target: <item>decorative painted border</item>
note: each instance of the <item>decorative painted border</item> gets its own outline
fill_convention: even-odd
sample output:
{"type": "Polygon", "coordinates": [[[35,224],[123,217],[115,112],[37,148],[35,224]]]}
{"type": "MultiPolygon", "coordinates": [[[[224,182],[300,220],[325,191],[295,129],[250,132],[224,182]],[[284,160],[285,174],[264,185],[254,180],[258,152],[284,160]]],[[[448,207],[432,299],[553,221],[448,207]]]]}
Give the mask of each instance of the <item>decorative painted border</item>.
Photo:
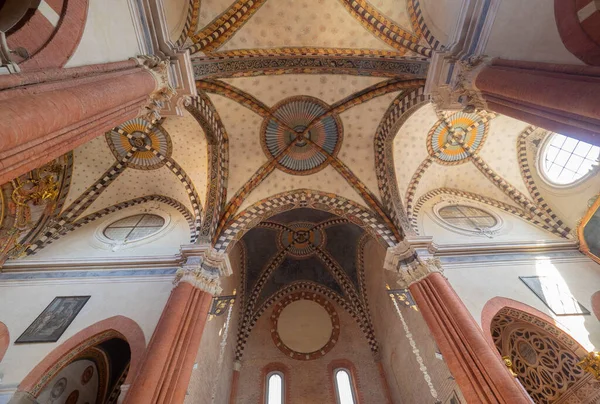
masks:
{"type": "Polygon", "coordinates": [[[400,77],[409,78],[425,78],[429,64],[427,60],[416,58],[384,58],[370,55],[360,56],[324,56],[299,54],[295,55],[275,57],[267,56],[243,56],[232,59],[213,57],[195,58],[192,62],[195,79],[238,77],[287,74],[345,74],[352,75],[396,78],[400,77]]]}
{"type": "Polygon", "coordinates": [[[422,38],[435,50],[443,50],[444,46],[436,39],[428,28],[422,13],[419,0],[407,0],[407,7],[409,15],[413,29],[418,36],[422,38]]]}
{"type": "Polygon", "coordinates": [[[389,51],[385,50],[364,49],[342,48],[299,47],[284,47],[280,48],[266,48],[244,49],[214,52],[207,53],[209,57],[225,59],[233,58],[237,58],[249,56],[260,56],[264,57],[269,56],[292,56],[296,55],[313,56],[374,56],[384,58],[400,58],[404,56],[404,52],[389,51]]]}
{"type": "Polygon", "coordinates": [[[302,291],[286,295],[283,299],[276,303],[272,313],[270,317],[272,325],[271,330],[271,336],[276,347],[289,358],[305,361],[321,358],[331,351],[339,339],[340,329],[340,321],[336,311],[332,304],[322,296],[311,292],[302,291]],[[299,300],[309,300],[317,303],[323,307],[329,315],[332,325],[332,331],[328,342],[322,347],[314,352],[306,353],[301,353],[293,350],[286,345],[281,339],[277,329],[279,315],[288,305],[299,300]]]}
{"type": "Polygon", "coordinates": [[[238,240],[249,230],[260,222],[278,213],[300,207],[309,207],[319,210],[327,211],[348,219],[363,228],[377,239],[386,247],[395,245],[398,241],[392,229],[380,218],[356,203],[336,195],[308,189],[300,189],[277,194],[257,202],[237,215],[226,224],[217,235],[215,239],[215,249],[219,252],[229,251],[238,240]]]}
{"type": "Polygon", "coordinates": [[[188,11],[185,24],[182,31],[180,36],[175,44],[177,48],[182,48],[188,38],[193,36],[197,27],[198,20],[200,8],[200,0],[189,0],[188,11]]]}

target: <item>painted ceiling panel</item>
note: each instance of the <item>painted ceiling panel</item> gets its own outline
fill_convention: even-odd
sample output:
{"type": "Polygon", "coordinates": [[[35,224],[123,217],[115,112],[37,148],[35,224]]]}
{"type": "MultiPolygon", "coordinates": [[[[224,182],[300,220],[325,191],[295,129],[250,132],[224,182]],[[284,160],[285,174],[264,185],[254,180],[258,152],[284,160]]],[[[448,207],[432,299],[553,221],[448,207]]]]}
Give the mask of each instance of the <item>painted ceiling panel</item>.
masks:
{"type": "Polygon", "coordinates": [[[200,10],[198,22],[198,30],[206,26],[217,17],[227,9],[236,1],[233,0],[201,0],[200,6],[200,10]]]}
{"type": "Polygon", "coordinates": [[[315,174],[301,176],[288,174],[278,169],[276,169],[254,190],[242,204],[238,212],[240,212],[260,200],[282,192],[298,189],[311,189],[335,194],[358,203],[363,206],[367,206],[360,196],[332,166],[328,166],[315,174]]]}
{"type": "Polygon", "coordinates": [[[165,166],[154,170],[147,170],[127,169],[121,174],[117,178],[87,209],[82,216],[89,214],[112,205],[138,197],[154,194],[164,195],[175,199],[179,201],[191,211],[193,212],[189,198],[182,183],[177,178],[174,173],[165,166]]]}
{"type": "Polygon", "coordinates": [[[399,192],[403,200],[410,180],[416,170],[423,161],[428,155],[426,144],[427,133],[430,129],[438,120],[433,104],[430,103],[423,106],[413,113],[401,127],[395,137],[393,146],[394,150],[394,160],[396,176],[398,183],[399,192]]]}
{"type": "MultiPolygon", "coordinates": [[[[265,265],[275,256],[278,250],[278,246],[276,242],[276,232],[271,229],[255,227],[247,232],[244,236],[243,240],[245,248],[246,258],[246,283],[245,287],[247,291],[252,290],[265,265]]],[[[247,292],[246,296],[250,295],[247,292]]]]}
{"type": "Polygon", "coordinates": [[[385,80],[381,78],[344,75],[275,75],[271,76],[249,77],[225,79],[222,80],[250,94],[267,105],[272,107],[278,102],[287,97],[298,95],[305,95],[318,98],[330,105],[348,96],[372,85],[385,80]]]}
{"type": "Polygon", "coordinates": [[[215,107],[221,119],[229,137],[229,173],[227,195],[228,201],[237,191],[263,164],[267,162],[267,158],[262,149],[259,138],[259,134],[263,119],[258,115],[237,103],[231,100],[219,95],[210,94],[209,96],[215,107]]]}
{"type": "Polygon", "coordinates": [[[405,0],[371,0],[370,3],[381,13],[405,30],[409,32],[413,32],[412,25],[408,14],[406,2],[405,0]]]}
{"type": "Polygon", "coordinates": [[[203,204],[206,197],[206,189],[208,177],[207,145],[205,135],[202,129],[193,116],[184,110],[184,117],[171,117],[165,120],[162,126],[170,135],[173,145],[172,157],[184,170],[193,183],[203,204]]]}
{"type": "Polygon", "coordinates": [[[356,264],[357,256],[357,246],[360,239],[364,234],[364,231],[358,226],[350,224],[345,224],[328,227],[325,230],[327,237],[327,250],[339,264],[349,277],[356,288],[359,288],[356,264]]]}
{"type": "MultiPolygon", "coordinates": [[[[265,48],[294,47],[324,47],[385,50],[391,51],[395,50],[367,31],[344,7],[339,0],[278,0],[276,1],[267,1],[234,36],[218,50],[226,50],[265,48]]],[[[400,4],[395,7],[406,9],[405,5],[400,4]]]]}
{"type": "Polygon", "coordinates": [[[63,209],[67,207],[101,176],[115,162],[115,158],[109,148],[103,135],[101,135],[82,145],[74,150],[74,159],[73,174],[68,195],[63,209]]]}
{"type": "Polygon", "coordinates": [[[399,92],[395,92],[379,97],[375,98],[365,103],[354,107],[340,115],[344,126],[344,137],[340,151],[338,156],[342,162],[348,166],[351,170],[371,191],[374,195],[379,196],[377,178],[375,170],[375,153],[373,145],[375,133],[382,118],[387,109],[399,92]]]}
{"type": "Polygon", "coordinates": [[[506,116],[499,116],[491,121],[490,131],[484,146],[481,150],[479,154],[489,166],[521,192],[530,198],[529,193],[520,173],[517,152],[517,140],[522,131],[530,125],[526,123],[506,116]]]}

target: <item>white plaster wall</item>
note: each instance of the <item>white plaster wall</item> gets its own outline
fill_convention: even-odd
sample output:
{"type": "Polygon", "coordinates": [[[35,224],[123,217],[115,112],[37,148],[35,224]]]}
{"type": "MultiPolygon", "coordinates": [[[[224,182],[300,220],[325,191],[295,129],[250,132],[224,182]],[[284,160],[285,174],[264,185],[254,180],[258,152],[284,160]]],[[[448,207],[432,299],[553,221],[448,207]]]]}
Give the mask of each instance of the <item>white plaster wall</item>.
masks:
{"type": "Polygon", "coordinates": [[[435,38],[443,44],[447,45],[449,39],[452,35],[456,25],[458,16],[463,0],[422,0],[420,3],[422,15],[429,29],[435,38]]]}
{"type": "Polygon", "coordinates": [[[86,23],[83,35],[77,49],[64,67],[73,67],[126,60],[131,57],[138,56],[140,52],[129,7],[128,0],[90,0],[88,10],[86,23]]]}
{"type": "Polygon", "coordinates": [[[161,277],[142,277],[134,279],[121,278],[53,280],[40,281],[28,280],[24,282],[10,281],[0,282],[0,319],[8,328],[11,339],[11,343],[0,365],[0,372],[3,376],[0,385],[0,390],[15,388],[21,381],[45,356],[79,331],[109,317],[120,315],[130,318],[140,326],[148,344],[172,288],[172,275],[161,277]],[[74,296],[76,295],[90,295],[91,297],[74,320],[56,343],[19,344],[15,345],[15,341],[56,296],[74,296]]]}
{"type": "Polygon", "coordinates": [[[59,258],[106,258],[169,255],[178,254],[181,244],[190,244],[190,228],[184,217],[175,209],[167,205],[156,202],[150,202],[144,204],[120,210],[95,221],[87,224],[63,236],[58,240],[48,245],[35,254],[21,259],[32,261],[59,258]],[[107,226],[120,218],[146,212],[151,213],[167,214],[172,222],[155,237],[151,237],[146,241],[131,247],[124,247],[114,251],[106,244],[99,241],[95,232],[101,231],[107,226]]]}
{"type": "Polygon", "coordinates": [[[518,277],[523,276],[548,276],[564,281],[570,292],[584,307],[591,311],[591,295],[600,289],[600,266],[581,254],[570,258],[552,258],[542,255],[519,261],[514,261],[498,256],[494,259],[482,262],[470,262],[459,264],[450,264],[443,261],[444,273],[474,318],[480,323],[482,310],[487,301],[497,296],[508,298],[521,302],[547,314],[566,327],[571,335],[588,350],[600,348],[600,323],[593,314],[581,316],[555,316],[545,305],[518,277]]]}
{"type": "MultiPolygon", "coordinates": [[[[451,198],[448,196],[434,198],[422,206],[419,220],[420,234],[426,236],[432,236],[434,242],[439,245],[448,244],[458,244],[462,243],[466,244],[498,242],[526,242],[548,240],[557,240],[559,237],[547,231],[540,229],[533,225],[518,217],[485,204],[476,204],[469,200],[463,201],[468,204],[494,213],[501,218],[503,223],[498,233],[491,238],[486,236],[477,234],[469,235],[453,231],[440,225],[438,219],[434,219],[433,207],[443,198],[451,198]]],[[[460,204],[461,198],[451,197],[460,204]]]]}
{"type": "Polygon", "coordinates": [[[554,0],[501,0],[484,54],[489,56],[516,60],[570,64],[584,64],[565,48],[559,35],[554,14],[554,0]]]}
{"type": "Polygon", "coordinates": [[[175,41],[178,39],[184,28],[188,12],[189,1],[185,0],[167,0],[163,1],[169,32],[170,40],[175,41]]]}

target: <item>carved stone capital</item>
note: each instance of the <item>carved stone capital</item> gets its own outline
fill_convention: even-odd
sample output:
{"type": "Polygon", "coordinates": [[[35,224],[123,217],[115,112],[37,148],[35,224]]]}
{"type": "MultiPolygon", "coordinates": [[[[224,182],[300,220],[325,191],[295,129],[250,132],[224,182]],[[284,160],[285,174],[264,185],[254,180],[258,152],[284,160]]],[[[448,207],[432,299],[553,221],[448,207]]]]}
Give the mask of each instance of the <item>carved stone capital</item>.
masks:
{"type": "Polygon", "coordinates": [[[395,246],[388,248],[384,263],[384,268],[398,275],[397,284],[400,288],[407,288],[414,283],[423,279],[432,273],[436,272],[441,273],[443,270],[441,266],[441,262],[436,258],[430,258],[424,259],[420,258],[416,251],[406,241],[402,241],[395,246]]]}
{"type": "Polygon", "coordinates": [[[141,55],[133,59],[137,61],[139,65],[144,67],[152,74],[156,81],[156,87],[153,93],[149,97],[150,101],[144,108],[141,115],[150,121],[157,120],[161,118],[160,112],[163,108],[171,99],[177,93],[171,84],[169,74],[170,60],[167,58],[164,59],[156,55],[141,55]]]}
{"type": "Polygon", "coordinates": [[[219,253],[210,246],[195,246],[191,248],[182,249],[182,255],[185,261],[177,272],[174,282],[175,286],[181,282],[186,282],[210,294],[216,295],[221,294],[220,277],[231,275],[232,271],[227,254],[219,253]]]}

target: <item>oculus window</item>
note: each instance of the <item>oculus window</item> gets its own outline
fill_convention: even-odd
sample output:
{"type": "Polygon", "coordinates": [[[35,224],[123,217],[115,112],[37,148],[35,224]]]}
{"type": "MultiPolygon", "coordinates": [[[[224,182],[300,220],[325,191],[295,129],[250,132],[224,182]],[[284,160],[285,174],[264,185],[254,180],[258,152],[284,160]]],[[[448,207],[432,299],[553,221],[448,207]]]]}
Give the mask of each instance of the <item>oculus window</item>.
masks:
{"type": "Polygon", "coordinates": [[[356,404],[357,402],[355,397],[352,379],[349,370],[342,368],[334,370],[334,374],[336,391],[337,404],[356,404]]]}
{"type": "Polygon", "coordinates": [[[109,225],[104,229],[103,234],[108,239],[120,242],[130,242],[142,239],[150,236],[160,231],[165,226],[165,219],[160,216],[152,214],[138,214],[121,219],[114,222],[109,225]]]}
{"type": "Polygon", "coordinates": [[[449,205],[441,208],[438,212],[439,216],[447,223],[452,226],[462,230],[479,232],[483,230],[492,228],[498,225],[498,220],[491,214],[483,210],[471,206],[461,205],[449,205]]]}
{"type": "Polygon", "coordinates": [[[283,374],[279,372],[272,372],[267,375],[266,386],[266,391],[265,404],[284,404],[284,383],[283,374]]]}
{"type": "Polygon", "coordinates": [[[541,158],[541,171],[545,179],[553,185],[562,186],[574,184],[583,180],[592,174],[593,170],[598,164],[598,160],[600,156],[600,148],[573,138],[558,134],[552,134],[543,148],[541,158]]]}

